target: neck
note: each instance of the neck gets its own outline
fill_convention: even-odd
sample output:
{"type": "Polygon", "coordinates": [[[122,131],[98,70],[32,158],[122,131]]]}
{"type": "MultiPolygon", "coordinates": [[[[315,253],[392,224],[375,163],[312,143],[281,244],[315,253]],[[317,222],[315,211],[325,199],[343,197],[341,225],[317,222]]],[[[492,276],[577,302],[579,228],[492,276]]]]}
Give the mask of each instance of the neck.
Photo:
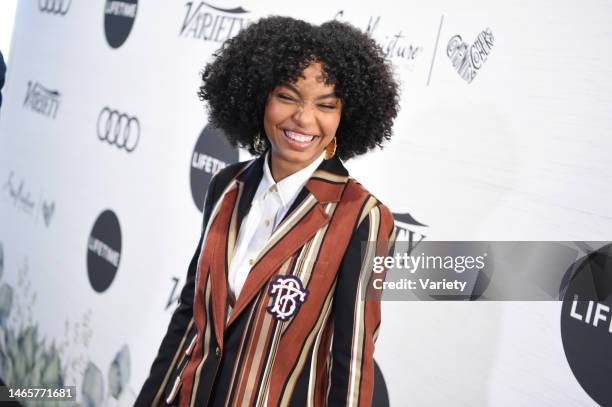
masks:
{"type": "Polygon", "coordinates": [[[283,179],[306,167],[312,163],[319,156],[315,156],[315,158],[309,162],[303,163],[296,163],[282,158],[277,155],[273,152],[271,152],[269,157],[271,173],[273,178],[274,178],[275,182],[279,182],[283,179]]]}

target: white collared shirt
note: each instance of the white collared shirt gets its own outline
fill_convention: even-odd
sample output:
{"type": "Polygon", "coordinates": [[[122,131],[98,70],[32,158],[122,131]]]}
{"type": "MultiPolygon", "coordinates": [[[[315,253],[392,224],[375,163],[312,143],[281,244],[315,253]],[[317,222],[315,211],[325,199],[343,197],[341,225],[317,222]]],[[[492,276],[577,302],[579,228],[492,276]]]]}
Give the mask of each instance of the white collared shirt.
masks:
{"type": "Polygon", "coordinates": [[[277,183],[273,179],[269,164],[269,151],[265,157],[263,175],[253,199],[249,212],[242,221],[234,250],[233,257],[230,263],[228,279],[230,289],[236,299],[237,299],[251,269],[255,261],[274,231],[289,209],[308,180],[323,160],[325,151],[319,157],[306,167],[286,177],[277,183]]]}

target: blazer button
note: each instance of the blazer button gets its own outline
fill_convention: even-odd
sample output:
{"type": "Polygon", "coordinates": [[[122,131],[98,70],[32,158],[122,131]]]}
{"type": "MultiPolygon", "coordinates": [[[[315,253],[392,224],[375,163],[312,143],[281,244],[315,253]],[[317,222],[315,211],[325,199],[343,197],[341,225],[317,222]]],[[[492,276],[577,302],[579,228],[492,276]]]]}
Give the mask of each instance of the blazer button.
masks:
{"type": "Polygon", "coordinates": [[[221,349],[217,346],[215,350],[215,353],[218,358],[221,354],[221,349]]]}

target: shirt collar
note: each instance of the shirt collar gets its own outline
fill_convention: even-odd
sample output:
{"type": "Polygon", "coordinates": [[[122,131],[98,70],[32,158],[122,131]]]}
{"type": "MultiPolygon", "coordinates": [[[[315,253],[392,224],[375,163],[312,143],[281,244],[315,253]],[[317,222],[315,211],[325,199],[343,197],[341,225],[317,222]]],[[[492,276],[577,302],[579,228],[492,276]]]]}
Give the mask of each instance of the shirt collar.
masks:
{"type": "Polygon", "coordinates": [[[259,199],[262,195],[276,185],[283,206],[288,205],[296,196],[324,159],[324,152],[316,159],[306,167],[284,178],[277,183],[274,180],[271,173],[269,161],[270,152],[267,152],[263,166],[263,174],[260,187],[254,199],[259,199]]]}

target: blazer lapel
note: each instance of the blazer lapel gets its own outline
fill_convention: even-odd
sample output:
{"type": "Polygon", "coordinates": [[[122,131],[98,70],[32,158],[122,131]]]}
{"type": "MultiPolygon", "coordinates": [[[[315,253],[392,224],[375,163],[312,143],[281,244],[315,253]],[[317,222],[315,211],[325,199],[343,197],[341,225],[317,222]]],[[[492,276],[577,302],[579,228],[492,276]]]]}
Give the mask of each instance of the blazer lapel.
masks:
{"type": "Polygon", "coordinates": [[[211,282],[212,288],[211,292],[214,329],[217,341],[222,347],[223,343],[223,334],[225,326],[228,295],[228,276],[230,263],[232,259],[240,225],[250,206],[252,200],[261,178],[263,158],[260,157],[246,167],[226,188],[220,199],[219,209],[215,214],[211,231],[214,237],[209,241],[214,242],[213,258],[211,262],[211,282]]]}
{"type": "Polygon", "coordinates": [[[237,223],[239,229],[243,219],[249,211],[253,199],[263,175],[263,166],[265,162],[265,157],[262,155],[254,161],[252,165],[251,165],[236,178],[236,180],[244,185],[244,189],[238,206],[237,223]]]}
{"type": "MultiPolygon", "coordinates": [[[[325,204],[339,201],[348,179],[348,173],[338,158],[334,157],[329,160],[324,160],[310,178],[281,222],[273,233],[266,245],[259,255],[244,284],[227,325],[231,324],[275,273],[280,265],[331,219],[324,209],[325,204]]],[[[245,191],[248,183],[254,184],[254,189],[258,187],[258,182],[249,182],[247,173],[244,175],[245,191]]],[[[250,204],[255,191],[253,189],[247,208],[250,204]]],[[[245,202],[247,197],[245,192],[242,197],[245,202]]],[[[257,175],[256,170],[251,175],[257,175]]],[[[262,171],[262,165],[258,169],[262,171]]]]}
{"type": "Polygon", "coordinates": [[[232,251],[235,243],[236,229],[236,219],[239,199],[242,191],[242,186],[237,183],[222,196],[221,206],[210,233],[212,234],[210,241],[214,243],[213,257],[211,261],[211,286],[212,308],[214,329],[218,343],[223,347],[223,341],[224,325],[226,320],[227,286],[227,281],[228,257],[232,251]]]}

